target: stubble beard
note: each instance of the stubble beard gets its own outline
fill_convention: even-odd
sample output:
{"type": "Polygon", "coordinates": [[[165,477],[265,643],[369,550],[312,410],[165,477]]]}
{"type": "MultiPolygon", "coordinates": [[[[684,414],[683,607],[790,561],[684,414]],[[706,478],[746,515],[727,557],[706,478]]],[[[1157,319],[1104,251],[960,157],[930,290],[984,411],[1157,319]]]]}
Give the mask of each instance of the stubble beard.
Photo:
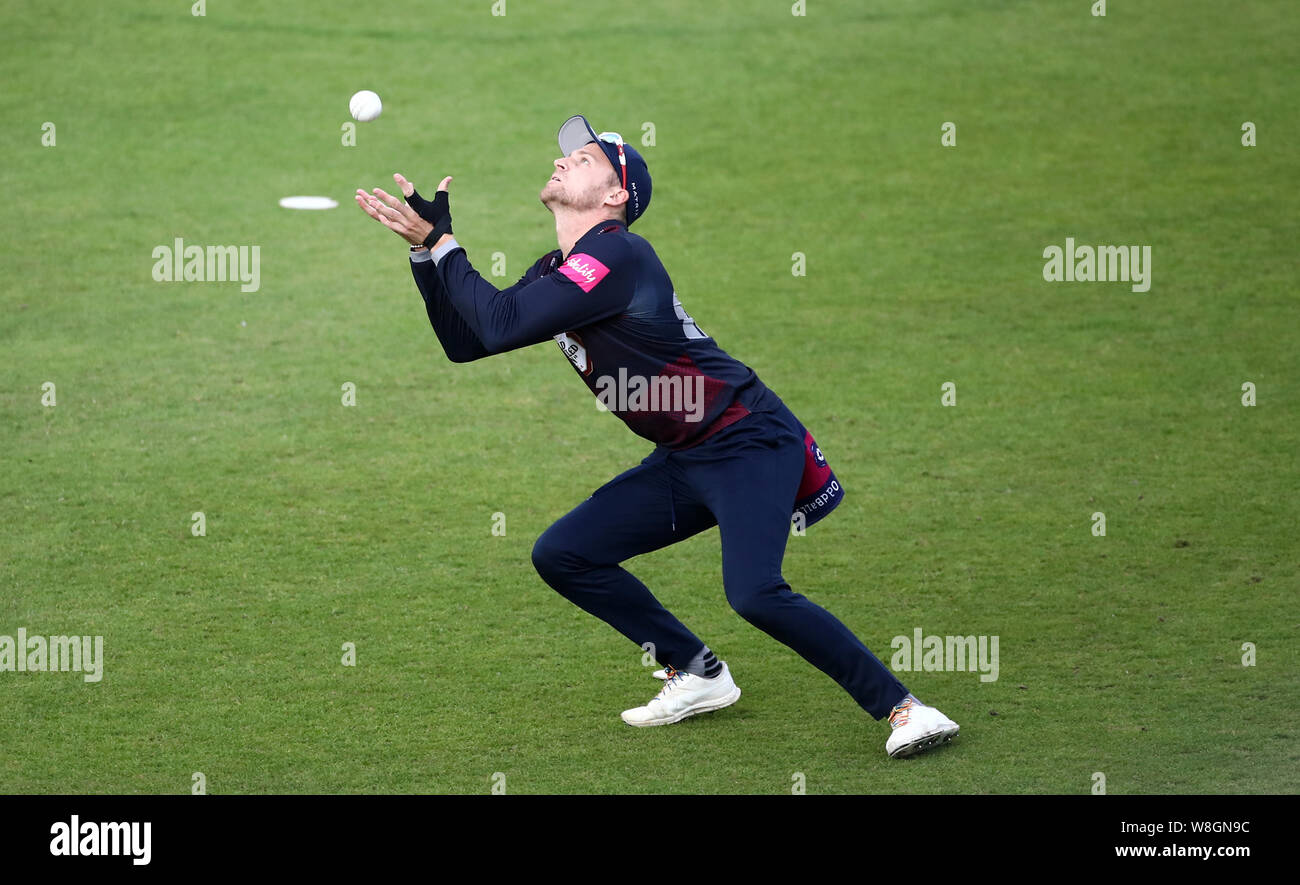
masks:
{"type": "Polygon", "coordinates": [[[592,210],[598,208],[603,202],[603,196],[598,188],[593,188],[587,193],[575,195],[566,190],[564,183],[556,181],[548,181],[539,194],[539,199],[553,214],[562,209],[577,212],[592,210]],[[558,185],[555,189],[550,189],[552,184],[558,185]]]}

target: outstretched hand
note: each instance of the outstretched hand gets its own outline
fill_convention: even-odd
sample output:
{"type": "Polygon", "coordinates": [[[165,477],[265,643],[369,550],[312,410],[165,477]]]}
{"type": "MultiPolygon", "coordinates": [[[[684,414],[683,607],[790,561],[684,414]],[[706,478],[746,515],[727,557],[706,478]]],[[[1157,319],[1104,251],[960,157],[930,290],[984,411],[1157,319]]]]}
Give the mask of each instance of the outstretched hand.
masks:
{"type": "Polygon", "coordinates": [[[419,194],[414,185],[399,173],[394,173],[394,179],[399,186],[407,202],[423,219],[436,226],[443,216],[449,214],[449,198],[447,192],[447,187],[452,178],[448,177],[443,179],[436,191],[435,198],[431,201],[425,199],[419,194]]]}
{"type": "Polygon", "coordinates": [[[395,232],[413,246],[423,245],[436,228],[440,235],[451,234],[448,189],[452,176],[445,177],[438,187],[434,201],[427,201],[420,198],[413,184],[398,172],[393,176],[407,202],[376,187],[371,195],[360,189],[356,193],[356,201],[366,214],[395,232]],[[417,212],[416,203],[426,210],[417,212]]]}

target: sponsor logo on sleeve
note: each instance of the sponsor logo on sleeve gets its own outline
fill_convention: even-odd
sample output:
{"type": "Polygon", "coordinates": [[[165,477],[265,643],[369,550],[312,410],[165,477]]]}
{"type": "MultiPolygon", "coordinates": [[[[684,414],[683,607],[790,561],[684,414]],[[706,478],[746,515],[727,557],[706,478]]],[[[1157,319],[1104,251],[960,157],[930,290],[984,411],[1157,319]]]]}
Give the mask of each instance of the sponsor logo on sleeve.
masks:
{"type": "Polygon", "coordinates": [[[585,292],[590,292],[609,272],[609,268],[593,257],[583,252],[572,256],[558,269],[560,273],[575,283],[585,292]]]}

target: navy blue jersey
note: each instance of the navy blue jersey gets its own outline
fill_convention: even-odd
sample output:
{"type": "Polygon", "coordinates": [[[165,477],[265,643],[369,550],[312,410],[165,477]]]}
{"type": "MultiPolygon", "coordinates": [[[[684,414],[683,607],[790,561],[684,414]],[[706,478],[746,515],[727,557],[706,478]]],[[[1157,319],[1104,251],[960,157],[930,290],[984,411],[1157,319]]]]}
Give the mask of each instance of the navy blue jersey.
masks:
{"type": "Polygon", "coordinates": [[[424,299],[428,316],[449,360],[464,362],[553,339],[598,400],[643,438],[672,449],[689,448],[751,412],[767,390],[752,369],[727,354],[703,332],[679,302],[670,277],[648,242],[612,219],[596,225],[578,240],[566,260],[558,249],[540,258],[513,286],[500,290],[482,278],[458,243],[447,243],[431,257],[418,253],[412,257],[412,273],[424,299]]]}

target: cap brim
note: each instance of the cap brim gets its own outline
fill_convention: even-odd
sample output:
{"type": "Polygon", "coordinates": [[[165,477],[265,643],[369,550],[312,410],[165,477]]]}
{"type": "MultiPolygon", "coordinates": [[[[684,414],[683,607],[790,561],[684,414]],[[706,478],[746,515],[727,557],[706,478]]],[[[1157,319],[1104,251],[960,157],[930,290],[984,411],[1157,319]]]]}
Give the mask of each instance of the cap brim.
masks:
{"type": "Polygon", "coordinates": [[[567,156],[583,146],[590,143],[598,141],[595,133],[586,119],[579,114],[571,117],[562,124],[558,133],[558,143],[563,156],[567,156]]]}

